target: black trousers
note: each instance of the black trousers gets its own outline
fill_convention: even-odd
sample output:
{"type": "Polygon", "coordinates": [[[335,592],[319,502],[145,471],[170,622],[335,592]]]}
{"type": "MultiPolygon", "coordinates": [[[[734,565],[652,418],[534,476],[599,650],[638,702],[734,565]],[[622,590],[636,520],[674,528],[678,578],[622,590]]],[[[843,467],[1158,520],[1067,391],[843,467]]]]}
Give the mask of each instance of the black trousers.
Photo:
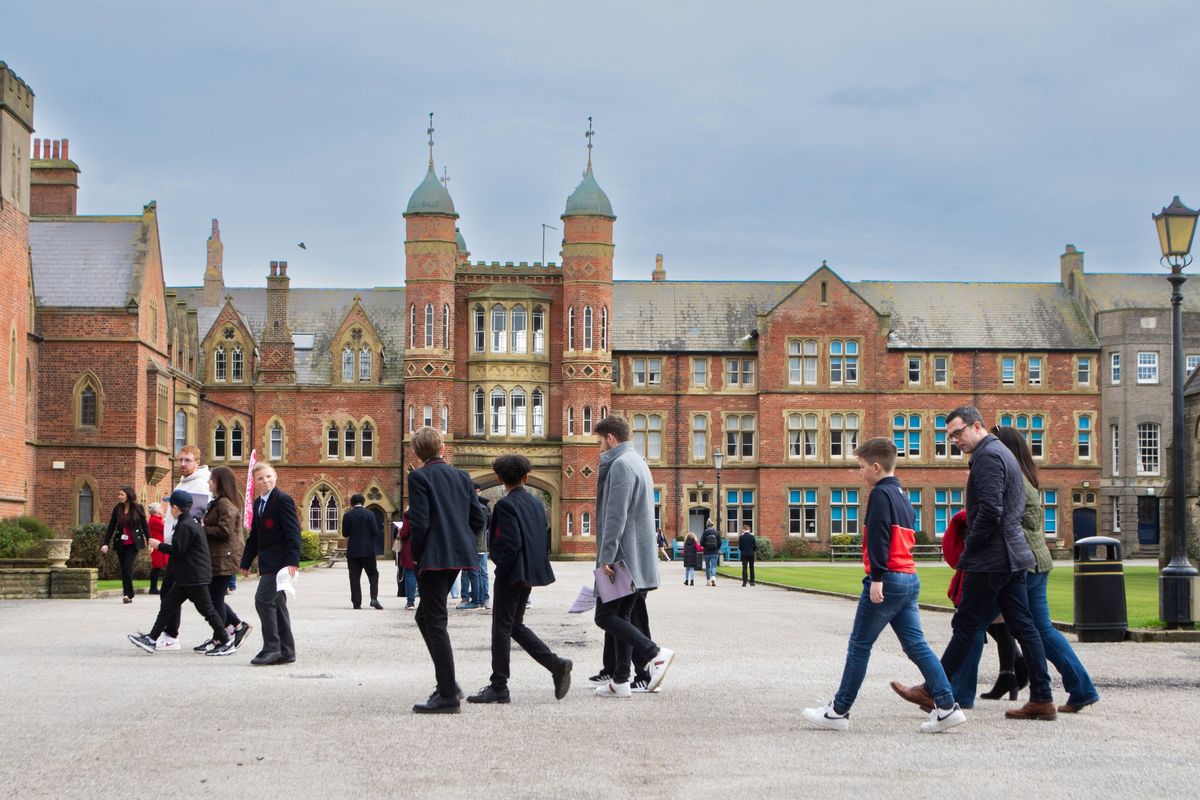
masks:
{"type": "Polygon", "coordinates": [[[223,617],[225,625],[231,625],[235,627],[241,624],[241,620],[231,607],[225,601],[229,586],[230,575],[214,575],[209,586],[210,594],[213,605],[223,617]]]}
{"type": "MultiPolygon", "coordinates": [[[[630,621],[647,639],[652,638],[649,623],[645,593],[637,593],[635,602],[630,615],[630,621]]],[[[615,675],[617,657],[616,652],[616,640],[613,634],[606,632],[604,637],[603,656],[603,670],[610,675],[615,675]]],[[[649,674],[643,661],[632,666],[635,680],[649,680],[649,674]]]]}
{"type": "Polygon", "coordinates": [[[995,610],[998,606],[1012,635],[1020,642],[1028,670],[1030,683],[1030,701],[1035,702],[1048,702],[1053,700],[1043,643],[1033,620],[1028,604],[1025,570],[1012,573],[989,573],[967,572],[964,578],[962,600],[952,620],[953,635],[942,656],[941,662],[947,677],[953,680],[953,675],[960,669],[973,647],[976,635],[985,630],[995,619],[995,610]]]}
{"type": "Polygon", "coordinates": [[[515,640],[535,661],[552,672],[559,668],[561,660],[535,633],[522,623],[531,587],[514,588],[498,581],[493,588],[492,603],[492,641],[491,645],[492,663],[491,686],[497,689],[506,688],[510,673],[511,642],[515,640]]]}
{"type": "Polygon", "coordinates": [[[187,586],[172,585],[163,596],[158,616],[149,634],[151,638],[156,639],[167,629],[170,622],[178,616],[185,601],[191,601],[198,611],[210,625],[213,631],[213,638],[217,641],[223,643],[229,640],[222,615],[214,608],[208,584],[187,586]]]}
{"type": "Polygon", "coordinates": [[[642,595],[643,604],[645,590],[639,590],[627,596],[608,603],[597,603],[594,620],[598,626],[615,637],[616,662],[613,672],[613,682],[624,683],[629,681],[632,661],[636,659],[637,663],[644,664],[652,660],[658,653],[659,647],[630,621],[633,608],[638,602],[638,596],[642,595]]]}
{"type": "Polygon", "coordinates": [[[157,593],[158,589],[158,583],[162,574],[162,568],[152,568],[150,572],[150,587],[149,589],[150,593],[157,593]]]}
{"type": "Polygon", "coordinates": [[[755,558],[752,554],[751,556],[742,558],[742,575],[743,585],[747,584],[747,573],[749,576],[749,582],[752,584],[756,583],[755,576],[755,558]]]}
{"type": "Polygon", "coordinates": [[[134,597],[133,579],[134,568],[138,550],[134,544],[127,545],[118,543],[115,548],[119,563],[123,587],[123,596],[128,597],[134,597]]]}
{"type": "Polygon", "coordinates": [[[456,697],[457,689],[453,653],[447,627],[447,600],[450,589],[459,574],[459,570],[426,570],[418,573],[417,579],[421,600],[415,613],[416,623],[425,643],[434,666],[438,692],[442,697],[447,699],[456,697]]]}
{"type": "MultiPolygon", "coordinates": [[[[163,572],[162,583],[160,589],[160,610],[166,607],[168,593],[174,587],[174,581],[171,567],[169,563],[163,572]]],[[[170,638],[178,638],[181,619],[181,606],[176,606],[174,610],[173,615],[167,622],[164,631],[170,638]]]]}
{"type": "Polygon", "coordinates": [[[374,602],[378,602],[378,590],[379,574],[375,556],[359,557],[347,558],[352,606],[356,609],[360,607],[362,602],[361,581],[361,574],[365,570],[368,576],[370,600],[374,602]]]}

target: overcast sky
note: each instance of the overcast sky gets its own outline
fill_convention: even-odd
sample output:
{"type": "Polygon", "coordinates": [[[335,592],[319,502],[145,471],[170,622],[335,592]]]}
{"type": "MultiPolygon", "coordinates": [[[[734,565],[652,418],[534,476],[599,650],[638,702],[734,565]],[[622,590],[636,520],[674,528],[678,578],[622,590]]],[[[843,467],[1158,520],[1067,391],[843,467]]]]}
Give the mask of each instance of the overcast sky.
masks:
{"type": "MultiPolygon", "coordinates": [[[[97,3],[61,1],[7,5],[0,57],[36,91],[36,136],[71,139],[71,156],[81,166],[79,213],[136,213],[147,200],[157,199],[168,284],[200,283],[211,217],[220,218],[227,285],[263,285],[269,259],[287,259],[294,286],[377,286],[403,283],[404,206],[425,173],[427,112],[435,112],[436,167],[449,169],[449,186],[473,260],[540,261],[543,223],[555,225],[584,167],[587,116],[595,119],[594,171],[617,213],[615,277],[647,279],[660,252],[670,279],[798,279],[826,260],[844,279],[1058,280],[1058,255],[1068,241],[1085,250],[1087,271],[1160,270],[1150,214],[1176,195],[1200,205],[1195,34],[1200,18],[1196,0],[940,2],[736,2],[510,3],[320,2],[97,3]]],[[[557,262],[560,232],[549,231],[545,257],[557,262]]]]}

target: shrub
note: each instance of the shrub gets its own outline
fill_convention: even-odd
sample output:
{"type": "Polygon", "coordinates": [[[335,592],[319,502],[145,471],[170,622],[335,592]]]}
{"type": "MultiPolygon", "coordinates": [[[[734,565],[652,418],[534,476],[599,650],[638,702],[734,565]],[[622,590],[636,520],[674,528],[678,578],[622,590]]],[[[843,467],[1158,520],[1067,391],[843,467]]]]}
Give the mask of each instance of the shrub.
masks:
{"type": "MultiPolygon", "coordinates": [[[[103,581],[121,578],[119,561],[113,548],[106,554],[102,555],[99,551],[107,525],[99,523],[91,523],[71,529],[72,544],[70,557],[66,566],[76,568],[94,568],[98,570],[98,579],[103,581]]],[[[149,547],[140,551],[134,565],[134,579],[145,579],[149,577],[150,569],[149,547]]]]}
{"type": "Polygon", "coordinates": [[[809,542],[802,538],[796,537],[788,537],[784,542],[781,549],[781,554],[785,559],[794,560],[800,560],[806,558],[810,555],[810,549],[809,542]]]}
{"type": "Polygon", "coordinates": [[[838,534],[830,537],[830,545],[857,545],[861,544],[861,540],[857,535],[849,534],[838,534]]]}
{"type": "Polygon", "coordinates": [[[760,536],[756,537],[755,550],[755,557],[759,560],[768,560],[774,558],[774,550],[772,542],[768,539],[760,536]]]}
{"type": "Polygon", "coordinates": [[[301,561],[314,561],[321,559],[321,539],[319,534],[312,532],[301,532],[301,561]]]}
{"type": "Polygon", "coordinates": [[[915,531],[915,544],[922,545],[927,545],[933,543],[929,535],[923,531],[915,531]]]}
{"type": "Polygon", "coordinates": [[[0,521],[0,558],[44,558],[46,550],[45,539],[54,538],[54,532],[49,526],[33,517],[24,516],[0,521]]]}

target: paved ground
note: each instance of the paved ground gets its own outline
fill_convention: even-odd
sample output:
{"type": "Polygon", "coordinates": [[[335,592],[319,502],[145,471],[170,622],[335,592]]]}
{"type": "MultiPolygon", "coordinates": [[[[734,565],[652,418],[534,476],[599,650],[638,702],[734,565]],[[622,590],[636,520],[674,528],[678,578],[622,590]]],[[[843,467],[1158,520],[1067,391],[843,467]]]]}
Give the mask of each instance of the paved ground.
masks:
{"type": "MultiPolygon", "coordinates": [[[[344,565],[301,575],[293,610],[300,660],[288,667],[254,668],[247,664],[261,642],[255,633],[244,651],[230,658],[204,658],[186,652],[146,655],[125,641],[125,633],[150,628],[157,603],[144,595],[127,607],[119,601],[0,601],[0,797],[252,796],[303,797],[780,797],[947,796],[1004,797],[1184,796],[1200,781],[1200,644],[1088,644],[1078,649],[1105,697],[1085,714],[1051,723],[1005,721],[1003,703],[981,701],[967,725],[950,734],[929,737],[914,730],[923,717],[888,690],[887,679],[916,677],[894,639],[882,638],[847,734],[810,730],[798,710],[833,694],[854,609],[851,602],[723,581],[717,588],[683,587],[678,565],[664,565],[664,588],[650,596],[655,637],[680,653],[661,694],[611,702],[593,697],[584,679],[598,668],[601,637],[589,618],[563,614],[588,573],[585,565],[559,564],[559,583],[537,592],[528,620],[558,651],[576,661],[576,684],[564,702],[554,701],[549,676],[521,653],[514,653],[513,705],[465,708],[459,716],[413,717],[408,708],[430,690],[433,674],[413,620],[394,597],[394,570],[383,564],[386,611],[350,610],[344,565]]],[[[475,690],[488,679],[488,614],[458,611],[451,623],[463,688],[475,690]]],[[[950,615],[927,614],[927,633],[937,651],[947,642],[950,615]]],[[[188,606],[182,635],[189,646],[205,638],[203,621],[188,606]]],[[[244,581],[232,605],[253,620],[253,583],[244,581]]],[[[985,676],[993,673],[991,649],[985,652],[985,676]]]]}

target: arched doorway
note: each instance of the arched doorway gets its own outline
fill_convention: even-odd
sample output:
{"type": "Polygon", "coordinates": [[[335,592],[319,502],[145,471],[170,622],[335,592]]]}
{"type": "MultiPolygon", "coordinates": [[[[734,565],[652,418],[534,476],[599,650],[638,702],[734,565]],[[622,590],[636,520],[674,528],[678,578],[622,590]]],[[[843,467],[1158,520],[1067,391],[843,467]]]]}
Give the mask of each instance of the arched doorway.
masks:
{"type": "MultiPolygon", "coordinates": [[[[556,487],[531,473],[524,488],[542,501],[551,531],[550,538],[552,554],[560,553],[560,533],[556,528],[556,521],[558,517],[558,496],[556,487]]],[[[485,476],[473,477],[474,482],[480,487],[480,495],[488,500],[489,509],[494,507],[497,501],[505,495],[505,487],[499,482],[494,473],[490,473],[485,476]]]]}

